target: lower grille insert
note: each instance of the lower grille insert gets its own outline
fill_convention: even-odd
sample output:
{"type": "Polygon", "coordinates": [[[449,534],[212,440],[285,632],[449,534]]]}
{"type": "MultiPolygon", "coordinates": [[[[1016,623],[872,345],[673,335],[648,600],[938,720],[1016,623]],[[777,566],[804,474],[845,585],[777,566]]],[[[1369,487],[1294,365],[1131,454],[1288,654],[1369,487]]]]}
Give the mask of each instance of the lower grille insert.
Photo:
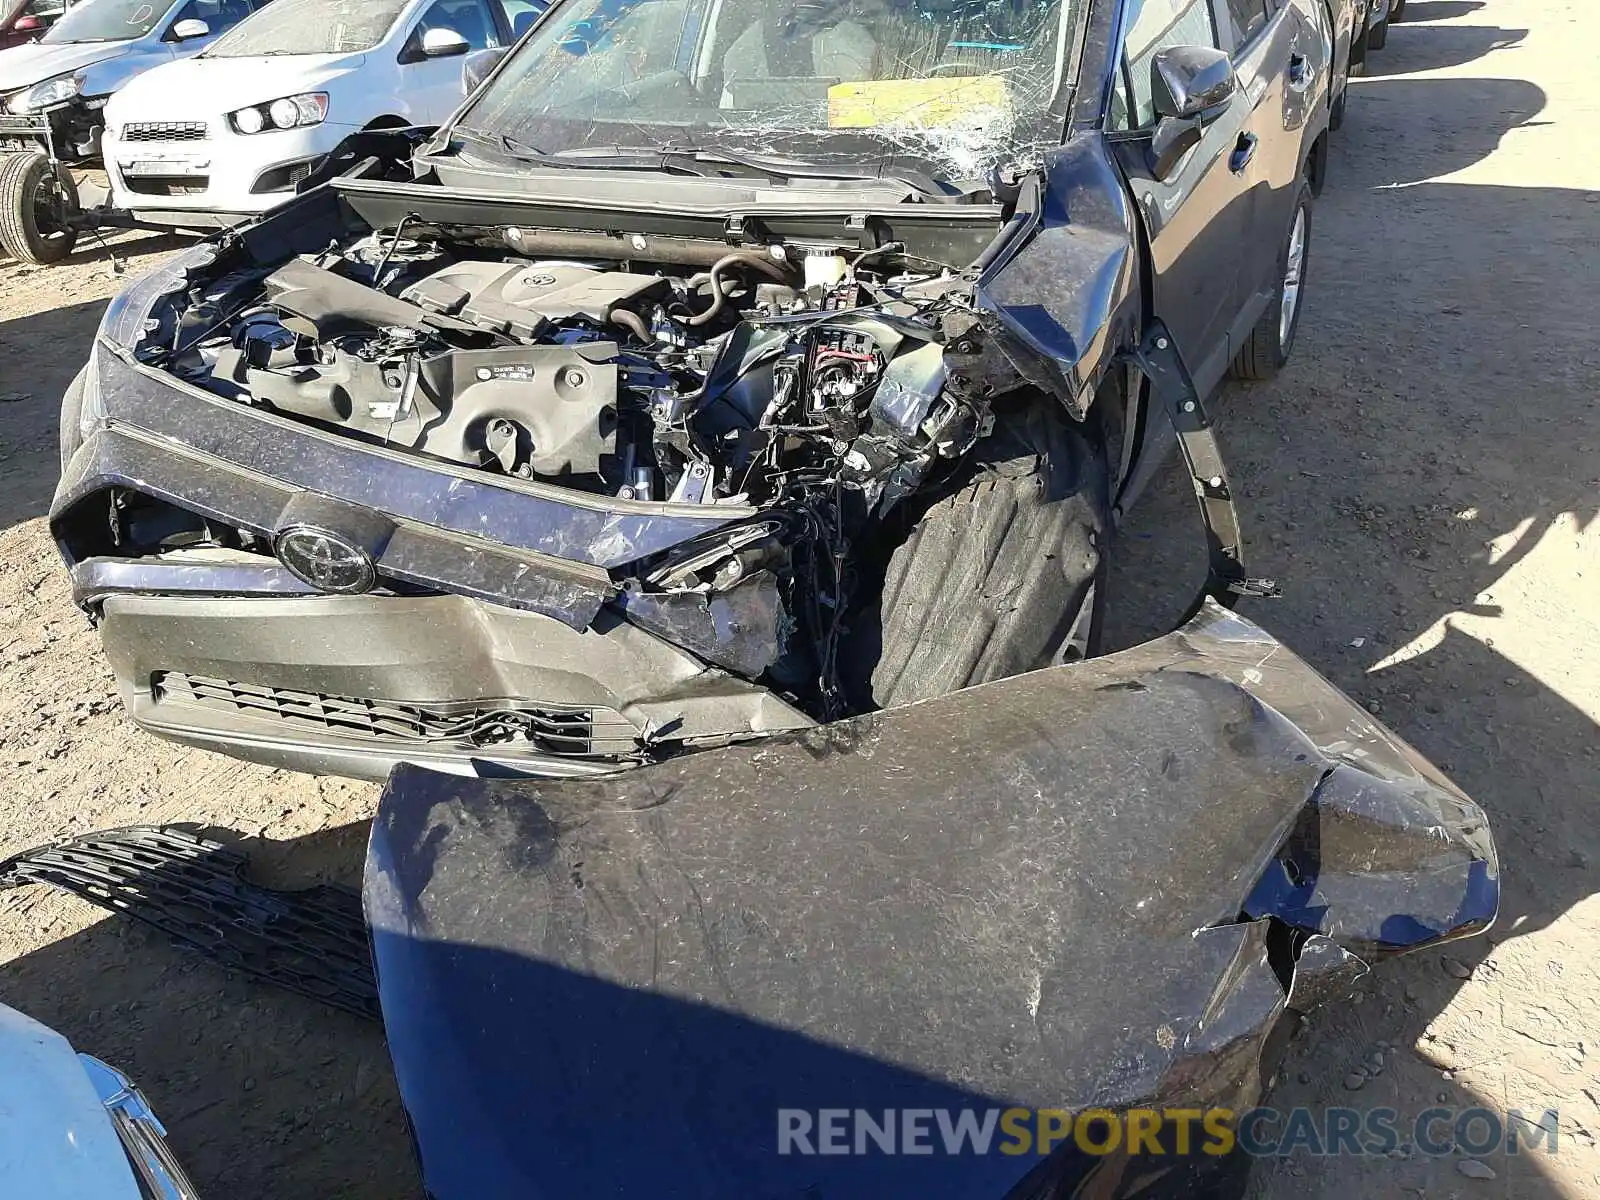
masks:
{"type": "Polygon", "coordinates": [[[276,719],[292,725],[378,741],[430,746],[506,750],[522,748],[553,756],[593,759],[637,758],[641,750],[638,728],[614,710],[594,708],[575,710],[538,706],[519,700],[420,703],[340,696],[232,682],[174,672],[161,672],[152,677],[153,698],[159,703],[181,703],[276,719]]]}

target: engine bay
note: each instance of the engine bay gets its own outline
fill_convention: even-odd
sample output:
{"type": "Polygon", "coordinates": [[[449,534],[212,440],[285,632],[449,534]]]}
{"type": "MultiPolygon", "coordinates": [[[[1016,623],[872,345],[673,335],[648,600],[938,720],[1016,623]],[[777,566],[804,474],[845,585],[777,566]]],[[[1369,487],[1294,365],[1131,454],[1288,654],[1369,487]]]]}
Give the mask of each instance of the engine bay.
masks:
{"type": "Polygon", "coordinates": [[[910,255],[898,243],[867,249],[776,242],[765,246],[701,246],[699,265],[544,257],[401,226],[288,260],[268,272],[223,274],[190,299],[159,365],[216,395],[379,445],[498,475],[635,503],[732,506],[741,516],[726,533],[612,572],[626,618],[746,678],[763,678],[822,717],[844,712],[831,659],[859,567],[857,549],[886,514],[958,460],[992,424],[991,401],[1022,382],[988,341],[972,300],[972,276],[910,255]]]}
{"type": "Polygon", "coordinates": [[[935,460],[959,455],[980,431],[982,408],[950,383],[945,353],[975,354],[977,329],[964,280],[948,271],[913,273],[890,253],[812,249],[731,250],[705,270],[687,274],[621,263],[458,256],[438,241],[374,234],[345,249],[293,259],[261,281],[259,296],[173,357],[169,369],[219,395],[465,466],[632,500],[766,505],[827,482],[862,493],[870,510],[913,486],[935,460]]]}

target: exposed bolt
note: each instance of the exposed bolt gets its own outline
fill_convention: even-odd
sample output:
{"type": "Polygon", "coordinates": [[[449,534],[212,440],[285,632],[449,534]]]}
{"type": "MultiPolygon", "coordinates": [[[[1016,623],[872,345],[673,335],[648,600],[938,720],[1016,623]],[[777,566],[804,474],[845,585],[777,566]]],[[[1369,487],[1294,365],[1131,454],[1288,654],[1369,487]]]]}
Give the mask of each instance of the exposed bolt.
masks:
{"type": "Polygon", "coordinates": [[[1221,488],[1223,481],[1220,476],[1213,476],[1209,481],[1209,485],[1214,488],[1221,488]]]}
{"type": "Polygon", "coordinates": [[[633,248],[637,251],[643,251],[647,249],[648,243],[646,238],[641,234],[636,233],[631,237],[630,241],[633,248]]]}
{"type": "Polygon", "coordinates": [[[569,368],[565,374],[565,380],[568,385],[575,388],[581,388],[586,382],[586,377],[582,371],[576,368],[569,368]]]}
{"type": "Polygon", "coordinates": [[[1186,401],[1182,407],[1184,412],[1191,412],[1195,411],[1196,407],[1195,403],[1192,401],[1186,401]]]}
{"type": "Polygon", "coordinates": [[[1156,344],[1157,348],[1161,350],[1166,350],[1169,346],[1169,339],[1162,337],[1157,339],[1156,344]]]}

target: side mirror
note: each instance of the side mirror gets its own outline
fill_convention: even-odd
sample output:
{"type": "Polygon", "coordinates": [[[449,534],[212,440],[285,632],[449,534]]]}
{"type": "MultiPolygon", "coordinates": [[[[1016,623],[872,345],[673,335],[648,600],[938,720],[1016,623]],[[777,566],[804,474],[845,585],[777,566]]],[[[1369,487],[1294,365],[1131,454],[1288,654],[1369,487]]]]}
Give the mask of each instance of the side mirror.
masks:
{"type": "Polygon", "coordinates": [[[1178,46],[1158,51],[1152,62],[1152,83],[1154,106],[1157,115],[1166,118],[1211,120],[1230,101],[1237,89],[1237,78],[1228,54],[1214,47],[1178,46]]]}
{"type": "Polygon", "coordinates": [[[1229,55],[1213,47],[1179,46],[1158,51],[1152,62],[1152,94],[1155,113],[1160,119],[1153,131],[1150,150],[1152,175],[1164,181],[1204,135],[1204,128],[1224,111],[1239,88],[1229,55]]]}
{"type": "Polygon", "coordinates": [[[420,49],[424,58],[433,59],[453,57],[467,54],[470,50],[470,46],[465,37],[453,30],[444,28],[428,29],[423,36],[420,49]]]}
{"type": "Polygon", "coordinates": [[[210,26],[206,21],[197,19],[186,19],[177,23],[172,27],[171,36],[173,41],[182,42],[207,37],[211,34],[210,26]]]}
{"type": "Polygon", "coordinates": [[[462,74],[463,95],[471,95],[496,67],[508,52],[508,48],[491,48],[470,53],[463,61],[462,74]]]}
{"type": "Polygon", "coordinates": [[[41,30],[44,26],[43,22],[36,16],[28,15],[20,18],[14,23],[13,28],[14,32],[33,32],[41,30]]]}

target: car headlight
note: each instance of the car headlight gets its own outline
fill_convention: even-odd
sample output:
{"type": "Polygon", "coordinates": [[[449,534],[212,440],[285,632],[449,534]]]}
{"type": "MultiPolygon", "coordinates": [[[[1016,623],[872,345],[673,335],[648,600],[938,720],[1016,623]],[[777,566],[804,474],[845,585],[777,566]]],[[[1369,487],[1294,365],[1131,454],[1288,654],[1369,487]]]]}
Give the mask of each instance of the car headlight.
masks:
{"type": "Polygon", "coordinates": [[[26,114],[39,111],[78,96],[81,89],[81,79],[74,75],[64,75],[38,83],[12,96],[7,105],[9,111],[15,114],[26,114]]]}
{"type": "Polygon", "coordinates": [[[228,114],[229,122],[237,132],[248,135],[277,130],[314,126],[325,120],[329,104],[328,93],[315,92],[296,95],[238,110],[228,114]]]}

